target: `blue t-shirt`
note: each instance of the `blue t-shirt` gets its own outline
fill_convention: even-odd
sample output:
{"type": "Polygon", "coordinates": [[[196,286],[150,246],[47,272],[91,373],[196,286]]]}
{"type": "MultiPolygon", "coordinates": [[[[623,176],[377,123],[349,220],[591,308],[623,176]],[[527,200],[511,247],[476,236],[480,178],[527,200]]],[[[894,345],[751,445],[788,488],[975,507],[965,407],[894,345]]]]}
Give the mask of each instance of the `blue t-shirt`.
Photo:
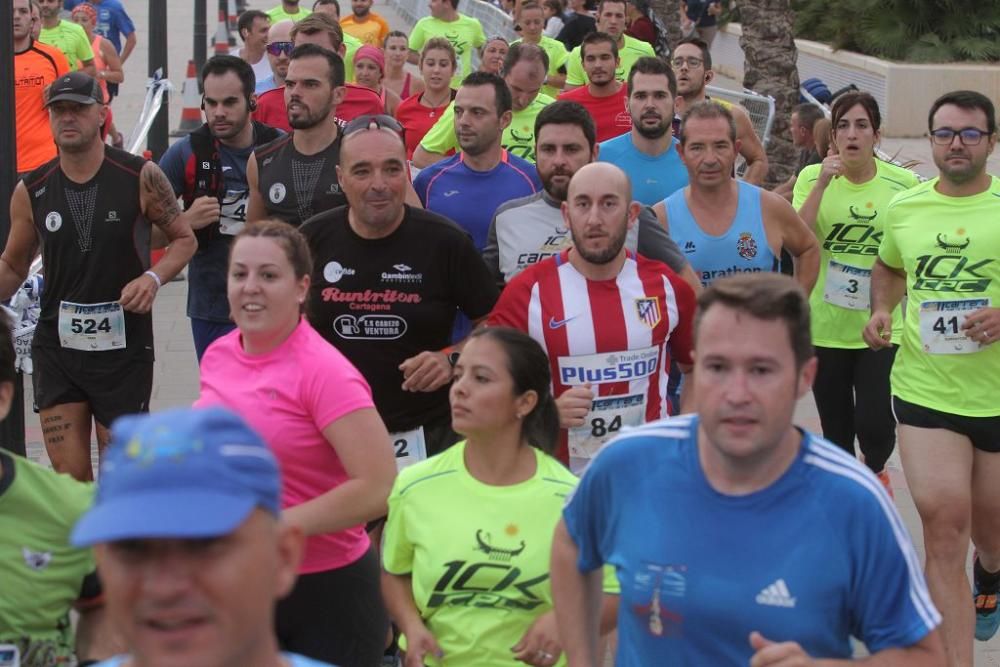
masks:
{"type": "MultiPolygon", "coordinates": [[[[336,667],[328,663],[320,662],[300,655],[289,653],[281,653],[282,657],[286,659],[292,667],[336,667]]],[[[115,657],[96,663],[93,667],[122,667],[128,659],[129,656],[115,656],[115,657]]]]}
{"type": "Polygon", "coordinates": [[[474,171],[467,166],[461,153],[434,164],[422,170],[414,180],[413,184],[418,196],[426,209],[447,217],[464,229],[472,236],[476,248],[481,252],[487,243],[490,224],[497,208],[508,201],[530,195],[542,189],[534,164],[505,151],[499,164],[491,170],[486,172],[474,171]]]}
{"type": "Polygon", "coordinates": [[[259,95],[279,87],[275,80],[273,73],[267,77],[257,80],[255,86],[255,94],[259,95]]]}
{"type": "Polygon", "coordinates": [[[615,164],[629,176],[633,191],[633,199],[647,206],[658,204],[676,191],[687,186],[689,182],[688,172],[679,155],[677,148],[679,142],[675,137],[668,150],[655,157],[647,155],[635,148],[630,132],[599,143],[598,160],[615,164]]]}
{"type": "MultiPolygon", "coordinates": [[[[108,39],[120,54],[122,50],[121,35],[127,37],[135,32],[134,24],[119,0],[101,0],[100,4],[94,3],[98,16],[95,28],[96,33],[108,39]]],[[[65,0],[65,9],[69,11],[86,0],[65,0]]]]}
{"type": "MultiPolygon", "coordinates": [[[[237,150],[218,144],[225,189],[222,205],[222,219],[219,224],[220,233],[205,241],[201,241],[188,266],[189,282],[187,312],[189,317],[223,323],[230,322],[226,285],[228,254],[232,238],[242,228],[245,221],[249,192],[246,180],[246,164],[255,146],[237,150]]],[[[194,159],[190,137],[186,137],[172,144],[158,162],[178,197],[184,192],[186,180],[194,178],[194,159]]]]}
{"type": "Polygon", "coordinates": [[[591,464],[563,512],[568,533],[579,548],[578,568],[587,573],[607,563],[615,567],[622,589],[618,617],[619,638],[616,665],[623,667],[646,665],[747,666],[753,653],[748,637],[754,629],[773,641],[797,641],[812,658],[851,658],[851,635],[863,641],[871,652],[914,645],[940,623],[906,529],[885,489],[866,467],[829,442],[804,432],[799,454],[786,472],[768,488],[743,496],[727,496],[710,487],[698,458],[698,417],[687,415],[635,428],[606,445],[591,464]]]}

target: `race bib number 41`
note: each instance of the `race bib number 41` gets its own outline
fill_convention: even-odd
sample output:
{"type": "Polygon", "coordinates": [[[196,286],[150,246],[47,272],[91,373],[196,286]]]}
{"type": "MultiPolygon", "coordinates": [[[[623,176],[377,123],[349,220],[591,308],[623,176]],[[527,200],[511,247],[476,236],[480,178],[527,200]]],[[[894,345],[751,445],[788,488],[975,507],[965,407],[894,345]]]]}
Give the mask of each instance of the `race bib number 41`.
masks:
{"type": "Polygon", "coordinates": [[[979,343],[968,338],[962,327],[966,317],[976,310],[990,306],[991,300],[987,298],[944,301],[927,301],[920,303],[919,324],[920,336],[924,351],[931,354],[964,354],[978,352],[981,348],[979,343]]]}
{"type": "Polygon", "coordinates": [[[85,351],[104,351],[126,348],[126,337],[124,311],[119,303],[111,302],[92,304],[80,304],[68,302],[60,302],[58,328],[60,343],[63,348],[85,351]]]}

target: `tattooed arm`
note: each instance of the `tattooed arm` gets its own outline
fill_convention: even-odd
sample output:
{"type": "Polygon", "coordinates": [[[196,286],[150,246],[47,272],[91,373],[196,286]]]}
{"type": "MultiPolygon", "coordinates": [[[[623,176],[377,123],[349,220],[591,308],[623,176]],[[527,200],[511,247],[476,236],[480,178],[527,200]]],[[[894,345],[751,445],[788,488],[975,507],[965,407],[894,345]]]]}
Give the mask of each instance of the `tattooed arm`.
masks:
{"type": "Polygon", "coordinates": [[[11,226],[6,246],[0,258],[0,299],[6,300],[16,292],[28,275],[31,263],[39,250],[38,236],[34,227],[30,196],[23,182],[18,183],[11,198],[10,211],[11,226]]]}
{"type": "MultiPolygon", "coordinates": [[[[159,279],[160,285],[168,282],[178,274],[193,256],[197,248],[197,242],[187,219],[179,207],[176,196],[168,179],[155,163],[147,161],[140,174],[140,205],[146,219],[167,237],[169,248],[161,259],[151,270],[159,279]]],[[[138,313],[147,313],[151,308],[159,286],[152,276],[143,274],[126,285],[122,291],[120,302],[124,309],[138,313]]]]}

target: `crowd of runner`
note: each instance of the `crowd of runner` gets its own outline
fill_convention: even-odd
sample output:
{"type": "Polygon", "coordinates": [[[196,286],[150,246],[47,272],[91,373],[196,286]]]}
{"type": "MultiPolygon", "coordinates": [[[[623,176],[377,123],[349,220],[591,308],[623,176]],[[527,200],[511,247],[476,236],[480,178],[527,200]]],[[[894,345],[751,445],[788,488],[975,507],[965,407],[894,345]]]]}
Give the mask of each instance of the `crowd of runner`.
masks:
{"type": "MultiPolygon", "coordinates": [[[[10,203],[10,234],[0,260],[0,299],[16,296],[40,254],[44,287],[30,351],[34,402],[54,472],[0,451],[0,666],[341,665],[597,667],[613,651],[616,665],[819,665],[851,660],[860,641],[871,664],[973,667],[973,640],[992,639],[1000,623],[1000,406],[995,393],[1000,372],[1000,226],[1000,180],[985,169],[998,137],[994,104],[978,91],[945,93],[928,109],[928,136],[938,176],[928,180],[876,156],[882,118],[877,99],[863,90],[843,93],[827,108],[801,103],[790,118],[800,157],[791,180],[767,190],[768,157],[743,107],[708,97],[718,2],[686,0],[678,7],[688,36],[666,53],[660,21],[643,0],[506,2],[520,39],[492,37],[453,0],[429,0],[430,15],[400,33],[363,0],[284,1],[268,11],[247,8],[238,18],[239,54],[213,56],[201,70],[203,123],[154,162],[124,152],[111,109],[137,36],[120,0],[13,0],[18,182],[10,203]],[[187,269],[187,312],[201,383],[194,407],[147,415],[154,377],[153,304],[162,286],[187,269]],[[886,466],[896,442],[923,531],[924,568],[896,509],[886,466]],[[796,402],[813,393],[823,437],[792,425],[796,402]],[[91,430],[97,433],[100,474],[91,465],[91,430]],[[975,547],[971,586],[965,571],[970,545],[975,547]]],[[[0,337],[0,415],[11,409],[16,358],[5,327],[0,337]]]]}

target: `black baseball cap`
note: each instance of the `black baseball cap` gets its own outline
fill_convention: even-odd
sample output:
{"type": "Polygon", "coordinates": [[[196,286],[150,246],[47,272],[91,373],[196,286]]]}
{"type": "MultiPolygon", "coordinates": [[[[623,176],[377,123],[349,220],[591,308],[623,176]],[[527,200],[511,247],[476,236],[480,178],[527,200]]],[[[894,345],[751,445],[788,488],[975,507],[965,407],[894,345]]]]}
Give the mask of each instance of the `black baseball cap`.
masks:
{"type": "Polygon", "coordinates": [[[58,79],[51,85],[45,106],[60,101],[67,101],[85,104],[105,103],[104,95],[97,80],[82,71],[74,71],[58,79]]]}

